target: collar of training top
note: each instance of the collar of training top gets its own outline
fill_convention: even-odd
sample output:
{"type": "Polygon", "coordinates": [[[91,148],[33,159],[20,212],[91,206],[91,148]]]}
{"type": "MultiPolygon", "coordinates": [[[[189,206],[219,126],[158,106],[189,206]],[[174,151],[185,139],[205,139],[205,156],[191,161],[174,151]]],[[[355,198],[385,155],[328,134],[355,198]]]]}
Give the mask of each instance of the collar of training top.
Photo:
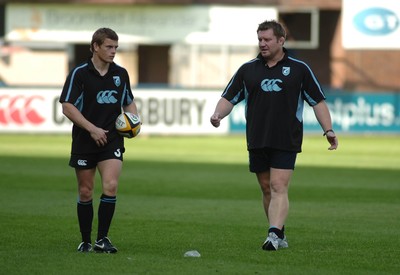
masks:
{"type": "MultiPolygon", "coordinates": [[[[283,46],[284,57],[279,61],[276,63],[278,64],[282,62],[287,60],[288,58],[288,50],[284,47],[283,46]]],[[[260,52],[257,56],[257,58],[261,60],[262,63],[263,61],[264,66],[267,62],[262,56],[260,52]]]]}
{"type": "MultiPolygon", "coordinates": [[[[92,63],[91,57],[90,57],[87,62],[88,62],[88,69],[99,75],[101,74],[96,70],[96,68],[94,66],[93,61],[92,63]]],[[[111,62],[108,71],[106,74],[106,75],[116,70],[117,66],[114,62],[111,62]]]]}

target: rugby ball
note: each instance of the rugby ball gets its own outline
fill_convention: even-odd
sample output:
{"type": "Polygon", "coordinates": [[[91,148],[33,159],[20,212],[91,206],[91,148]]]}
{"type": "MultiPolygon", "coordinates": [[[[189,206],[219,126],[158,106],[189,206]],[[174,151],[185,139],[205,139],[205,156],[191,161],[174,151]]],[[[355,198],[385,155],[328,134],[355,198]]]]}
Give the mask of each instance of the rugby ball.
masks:
{"type": "Polygon", "coordinates": [[[140,133],[141,125],[140,117],[132,113],[126,112],[122,112],[117,118],[115,122],[115,127],[118,133],[122,136],[128,138],[133,138],[137,136],[140,133]]]}

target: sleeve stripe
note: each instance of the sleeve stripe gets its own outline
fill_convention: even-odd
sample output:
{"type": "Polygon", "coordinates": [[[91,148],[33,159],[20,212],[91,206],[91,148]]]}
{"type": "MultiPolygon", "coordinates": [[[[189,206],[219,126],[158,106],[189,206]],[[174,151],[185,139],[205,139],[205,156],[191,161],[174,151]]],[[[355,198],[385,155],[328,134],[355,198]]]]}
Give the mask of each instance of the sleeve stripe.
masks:
{"type": "Polygon", "coordinates": [[[87,64],[84,64],[74,69],[74,71],[72,73],[69,85],[67,94],[65,100],[66,101],[68,101],[70,96],[73,85],[74,80],[76,72],[80,69],[85,67],[89,64],[85,63],[87,64]]]}
{"type": "Polygon", "coordinates": [[[287,57],[291,60],[295,62],[297,62],[303,64],[309,71],[315,83],[318,88],[319,91],[324,98],[325,98],[325,95],[318,81],[310,67],[304,62],[293,58],[294,57],[287,57]]]}
{"type": "MultiPolygon", "coordinates": [[[[239,69],[233,76],[225,89],[222,95],[223,98],[227,93],[234,81],[238,72],[239,72],[240,68],[239,69]]],[[[237,93],[234,98],[232,103],[236,104],[237,102],[237,100],[242,92],[243,92],[242,88],[239,92],[238,90],[237,93]]],[[[255,62],[259,60],[258,57],[247,62],[242,65],[243,66],[247,64],[255,62]]],[[[243,83],[244,85],[246,84],[244,83],[243,83]]]]}

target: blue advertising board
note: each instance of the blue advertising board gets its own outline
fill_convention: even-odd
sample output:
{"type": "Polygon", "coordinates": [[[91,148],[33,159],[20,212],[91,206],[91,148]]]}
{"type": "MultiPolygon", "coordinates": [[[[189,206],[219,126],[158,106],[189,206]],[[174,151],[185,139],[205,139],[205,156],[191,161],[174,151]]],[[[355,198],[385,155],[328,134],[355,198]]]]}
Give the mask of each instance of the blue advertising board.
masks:
{"type": "MultiPolygon", "coordinates": [[[[330,110],[334,129],[339,132],[352,133],[400,133],[400,93],[362,93],[328,92],[326,101],[330,110]]],[[[233,133],[245,132],[245,104],[242,102],[235,107],[230,115],[230,132],[233,133]]],[[[312,108],[305,104],[303,116],[304,128],[304,132],[320,132],[322,131],[316,119],[312,108]]]]}

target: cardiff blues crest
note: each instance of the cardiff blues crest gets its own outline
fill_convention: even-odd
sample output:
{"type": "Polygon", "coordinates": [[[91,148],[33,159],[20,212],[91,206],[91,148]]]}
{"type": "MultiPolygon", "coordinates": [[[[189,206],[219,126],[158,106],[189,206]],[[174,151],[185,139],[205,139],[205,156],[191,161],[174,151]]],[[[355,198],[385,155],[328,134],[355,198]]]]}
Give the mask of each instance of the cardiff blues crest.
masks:
{"type": "Polygon", "coordinates": [[[121,84],[121,81],[119,76],[113,76],[114,83],[118,88],[121,84]]]}
{"type": "Polygon", "coordinates": [[[288,76],[290,73],[290,67],[283,67],[282,69],[282,73],[284,76],[288,76]]]}

